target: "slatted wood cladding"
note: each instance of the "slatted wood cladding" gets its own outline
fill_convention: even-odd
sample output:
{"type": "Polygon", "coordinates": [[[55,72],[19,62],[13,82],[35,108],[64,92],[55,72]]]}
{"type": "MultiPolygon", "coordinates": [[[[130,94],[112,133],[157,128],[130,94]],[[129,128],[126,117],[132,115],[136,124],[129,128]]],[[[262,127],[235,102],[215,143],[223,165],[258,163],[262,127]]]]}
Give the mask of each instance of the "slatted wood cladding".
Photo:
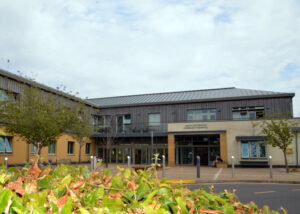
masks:
{"type": "MultiPolygon", "coordinates": [[[[44,88],[41,84],[33,82],[22,77],[16,76],[18,75],[11,74],[5,71],[1,70],[0,71],[0,89],[5,91],[9,91],[18,94],[22,94],[22,93],[24,87],[29,87],[32,85],[36,85],[36,87],[42,90],[46,93],[49,93],[56,97],[56,99],[61,99],[70,104],[79,102],[79,98],[78,97],[78,101],[71,95],[69,95],[63,92],[58,91],[55,89],[50,88],[46,86],[44,88]]],[[[85,106],[94,114],[97,110],[95,106],[92,106],[89,104],[85,106]]]]}
{"type": "Polygon", "coordinates": [[[275,98],[250,99],[246,100],[223,101],[209,102],[203,102],[180,104],[172,104],[141,106],[120,107],[100,108],[99,111],[99,115],[109,115],[114,116],[118,115],[131,114],[131,123],[148,123],[148,114],[153,113],[160,113],[161,117],[161,123],[181,122],[187,120],[187,110],[194,109],[216,109],[216,120],[232,120],[232,107],[247,107],[262,106],[265,110],[265,114],[269,115],[276,113],[287,113],[291,118],[293,113],[292,104],[292,97],[277,97],[275,98]]]}

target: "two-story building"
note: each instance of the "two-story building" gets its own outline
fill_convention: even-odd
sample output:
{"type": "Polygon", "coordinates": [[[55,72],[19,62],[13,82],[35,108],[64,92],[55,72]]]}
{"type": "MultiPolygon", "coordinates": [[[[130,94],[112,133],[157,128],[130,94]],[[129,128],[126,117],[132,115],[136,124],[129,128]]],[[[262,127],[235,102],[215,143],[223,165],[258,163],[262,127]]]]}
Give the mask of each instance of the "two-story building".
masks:
{"type": "MultiPolygon", "coordinates": [[[[232,87],[215,89],[149,94],[91,99],[87,101],[99,107],[99,114],[95,116],[95,123],[98,128],[98,133],[93,136],[97,143],[97,156],[104,158],[108,158],[110,163],[126,163],[128,155],[132,157],[133,164],[147,164],[151,162],[152,152],[167,156],[168,166],[183,165],[195,165],[197,156],[201,156],[201,164],[210,166],[218,153],[226,163],[231,164],[231,157],[234,156],[238,165],[266,165],[268,156],[272,155],[274,165],[284,165],[283,156],[280,150],[265,144],[265,137],[261,135],[259,130],[253,127],[253,120],[263,119],[265,115],[280,113],[286,114],[289,118],[293,119],[293,109],[292,98],[296,95],[292,93],[286,93],[236,88],[232,87]],[[109,147],[106,145],[109,140],[109,147]]],[[[295,143],[290,147],[289,164],[298,165],[299,153],[297,142],[299,133],[295,130],[295,143]]]]}
{"type": "MultiPolygon", "coordinates": [[[[293,105],[292,100],[295,95],[294,93],[286,93],[235,88],[212,89],[136,95],[90,99],[86,100],[86,107],[92,109],[94,119],[95,133],[90,139],[86,139],[82,155],[82,161],[89,161],[91,154],[107,160],[111,163],[126,163],[129,155],[134,164],[149,164],[153,153],[158,153],[160,158],[164,154],[169,166],[182,165],[195,165],[197,155],[201,157],[201,164],[210,166],[218,153],[226,163],[231,164],[231,157],[234,156],[237,165],[267,165],[268,156],[273,155],[273,165],[284,165],[283,154],[278,148],[273,148],[264,142],[266,138],[261,134],[259,129],[253,127],[253,121],[262,119],[267,115],[271,115],[276,113],[287,114],[290,119],[299,122],[293,129],[295,133],[294,143],[289,147],[288,161],[290,165],[298,166],[299,160],[299,151],[298,146],[300,127],[300,119],[293,117],[293,105]]],[[[0,163],[4,163],[4,157],[8,157],[11,164],[22,164],[26,161],[29,161],[37,151],[18,136],[13,136],[3,130],[4,124],[0,126],[0,163]]],[[[22,93],[22,88],[33,85],[48,93],[53,94],[70,102],[78,102],[75,97],[22,77],[0,69],[0,91],[2,95],[7,91],[12,91],[17,95],[22,93]]],[[[73,162],[78,161],[79,143],[67,133],[59,138],[57,142],[42,150],[42,156],[45,161],[51,160],[55,162],[61,159],[69,159],[73,162]]]]}

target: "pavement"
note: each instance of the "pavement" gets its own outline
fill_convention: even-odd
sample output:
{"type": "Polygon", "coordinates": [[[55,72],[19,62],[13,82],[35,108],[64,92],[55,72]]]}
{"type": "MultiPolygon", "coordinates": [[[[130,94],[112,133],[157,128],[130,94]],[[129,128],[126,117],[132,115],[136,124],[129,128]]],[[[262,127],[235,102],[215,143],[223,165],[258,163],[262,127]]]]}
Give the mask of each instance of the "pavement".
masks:
{"type": "MultiPolygon", "coordinates": [[[[174,167],[166,167],[165,172],[165,177],[172,182],[179,183],[226,183],[237,182],[260,183],[279,183],[296,184],[300,184],[300,169],[293,169],[293,171],[289,173],[286,173],[285,168],[272,168],[272,179],[271,177],[269,168],[234,168],[234,174],[232,174],[232,168],[218,168],[207,166],[201,166],[200,171],[200,178],[197,178],[197,172],[196,166],[176,166],[174,167]]],[[[117,164],[109,164],[108,169],[112,171],[113,174],[117,173],[117,164]]],[[[157,170],[159,178],[163,178],[163,170],[157,170]]],[[[127,164],[118,164],[119,167],[123,168],[127,168],[127,164]]],[[[100,169],[104,168],[103,164],[100,169]]]]}

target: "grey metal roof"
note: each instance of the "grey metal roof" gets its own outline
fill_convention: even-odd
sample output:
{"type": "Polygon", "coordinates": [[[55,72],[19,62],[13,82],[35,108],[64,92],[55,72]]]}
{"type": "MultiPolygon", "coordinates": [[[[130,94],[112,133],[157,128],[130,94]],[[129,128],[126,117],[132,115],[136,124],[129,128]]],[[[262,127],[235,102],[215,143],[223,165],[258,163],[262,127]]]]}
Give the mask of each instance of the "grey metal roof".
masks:
{"type": "Polygon", "coordinates": [[[231,87],[229,88],[210,89],[202,90],[184,91],[174,92],[160,93],[148,94],[136,95],[124,96],[112,97],[100,98],[88,99],[88,101],[102,108],[115,107],[127,106],[148,105],[162,104],[175,103],[201,102],[209,101],[226,100],[252,99],[255,98],[280,97],[292,97],[296,95],[293,93],[276,92],[259,90],[245,89],[231,87]]]}

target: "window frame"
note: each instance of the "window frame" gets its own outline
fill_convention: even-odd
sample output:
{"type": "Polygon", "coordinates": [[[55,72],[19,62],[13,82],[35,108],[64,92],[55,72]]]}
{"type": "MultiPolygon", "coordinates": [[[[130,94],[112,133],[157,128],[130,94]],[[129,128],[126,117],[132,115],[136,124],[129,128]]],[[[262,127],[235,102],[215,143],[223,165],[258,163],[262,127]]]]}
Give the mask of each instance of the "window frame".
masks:
{"type": "Polygon", "coordinates": [[[53,142],[49,144],[48,147],[48,155],[56,155],[56,142],[53,142]],[[51,147],[49,146],[54,145],[54,153],[50,153],[49,151],[51,147]]]}
{"type": "Polygon", "coordinates": [[[30,144],[30,154],[37,154],[38,151],[38,147],[36,145],[32,144],[30,144]],[[33,150],[33,148],[34,148],[34,149],[33,150]]]}
{"type": "Polygon", "coordinates": [[[267,145],[265,141],[257,141],[254,140],[250,141],[241,141],[241,159],[250,159],[254,160],[261,159],[267,159],[267,145]],[[264,146],[264,156],[261,156],[261,146],[259,146],[263,144],[264,146]],[[247,156],[244,155],[244,149],[245,149],[247,148],[247,156]],[[252,144],[253,146],[255,142],[255,152],[253,149],[252,144]],[[247,145],[247,147],[245,147],[242,145],[247,145]],[[256,157],[255,155],[256,153],[256,157]]]}
{"type": "Polygon", "coordinates": [[[203,108],[199,109],[187,109],[186,114],[187,115],[186,117],[187,121],[216,121],[217,119],[217,113],[216,108],[203,108]],[[215,119],[212,119],[213,118],[215,119]]]}
{"type": "Polygon", "coordinates": [[[67,154],[70,155],[74,155],[74,146],[75,148],[74,144],[75,145],[74,141],[68,141],[67,148],[67,154]],[[72,153],[70,153],[70,148],[69,147],[70,143],[72,146],[72,153]]]}
{"type": "Polygon", "coordinates": [[[0,155],[9,155],[13,154],[13,148],[12,137],[2,136],[0,136],[3,140],[3,142],[4,152],[1,152],[0,150],[0,155]],[[6,139],[9,143],[10,145],[11,152],[7,151],[6,143],[6,139]]]}
{"type": "Polygon", "coordinates": [[[265,107],[263,106],[247,106],[243,107],[232,107],[232,120],[248,120],[263,119],[265,114],[265,107]]]}
{"type": "Polygon", "coordinates": [[[155,126],[160,126],[161,124],[161,116],[160,112],[155,112],[153,113],[148,113],[148,126],[152,127],[155,126]],[[155,116],[159,115],[159,122],[151,122],[150,119],[150,115],[157,115],[155,116]]]}
{"type": "Polygon", "coordinates": [[[85,153],[86,155],[90,155],[91,153],[91,143],[86,143],[85,146],[85,153]],[[87,145],[89,148],[88,153],[87,152],[87,145]],[[88,145],[89,145],[90,146],[88,146],[88,145]]]}

